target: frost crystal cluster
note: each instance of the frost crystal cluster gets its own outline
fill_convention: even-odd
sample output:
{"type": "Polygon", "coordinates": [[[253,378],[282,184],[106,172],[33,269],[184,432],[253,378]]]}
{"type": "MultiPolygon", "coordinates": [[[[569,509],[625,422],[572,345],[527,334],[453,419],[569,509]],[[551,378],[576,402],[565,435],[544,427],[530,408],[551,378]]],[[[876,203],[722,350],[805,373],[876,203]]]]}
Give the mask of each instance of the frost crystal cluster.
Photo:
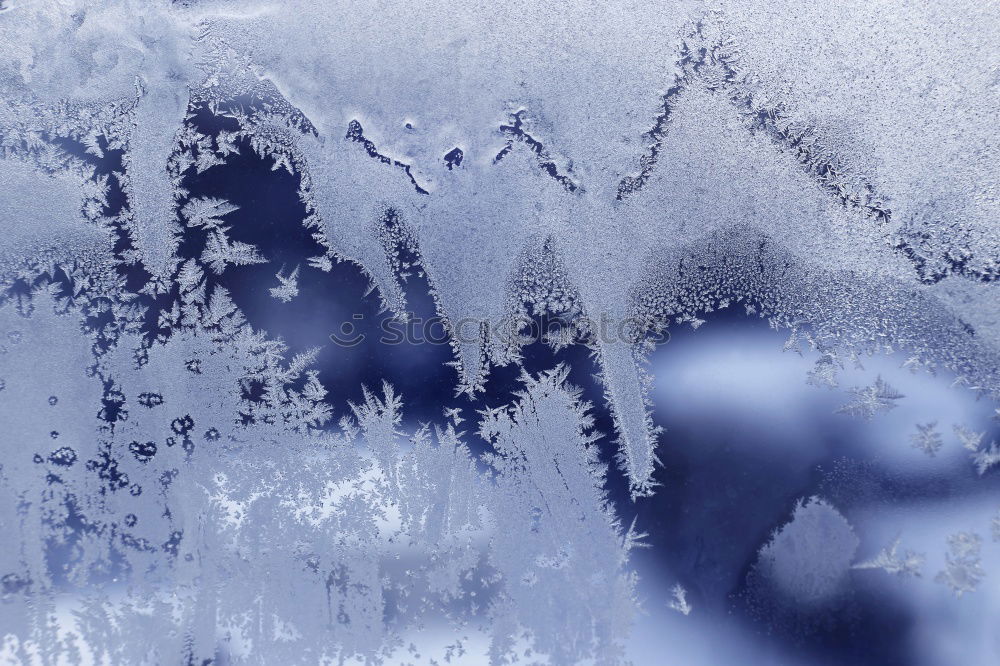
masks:
{"type": "MultiPolygon", "coordinates": [[[[729,307],[766,320],[821,356],[809,381],[830,388],[860,356],[904,350],[915,367],[942,372],[989,400],[1000,396],[1000,144],[1000,83],[996,4],[977,2],[814,2],[382,3],[377,7],[312,0],[0,0],[0,637],[0,657],[12,663],[206,664],[379,663],[621,663],[642,595],[630,551],[641,537],[629,506],[656,493],[659,458],[672,441],[654,424],[649,356],[661,332],[729,307]],[[385,311],[406,318],[414,276],[424,281],[450,334],[453,392],[476,406],[426,423],[408,418],[406,401],[394,388],[337,384],[318,369],[318,354],[268,333],[236,291],[254,266],[268,279],[254,294],[276,306],[293,306],[342,262],[362,271],[385,311]],[[556,350],[579,344],[590,351],[604,396],[600,404],[585,402],[562,364],[518,373],[516,393],[494,390],[494,375],[524,364],[527,323],[545,316],[565,324],[545,340],[556,350]],[[294,225],[247,234],[240,222],[268,210],[262,185],[256,209],[227,199],[221,173],[254,160],[271,170],[264,182],[292,183],[302,213],[294,225]],[[410,639],[433,628],[451,641],[441,655],[424,655],[410,639]],[[626,503],[609,500],[608,475],[624,478],[626,503]],[[289,236],[310,250],[291,257],[274,250],[289,236]],[[609,412],[612,433],[595,429],[593,410],[609,412]],[[613,441],[613,460],[598,454],[601,434],[613,441]]],[[[811,604],[838,594],[850,571],[859,538],[831,502],[805,499],[759,554],[757,571],[782,593],[811,604]]],[[[982,577],[979,536],[953,534],[940,582],[971,596],[982,577]]],[[[853,391],[844,414],[883,419],[905,395],[880,378],[853,391]]],[[[1000,463],[997,447],[966,429],[957,432],[984,478],[1000,463]]],[[[923,559],[893,546],[859,567],[915,574],[923,559]]],[[[938,429],[911,423],[912,445],[932,456],[948,452],[938,429]]],[[[678,583],[656,601],[695,619],[699,598],[678,583]]]]}

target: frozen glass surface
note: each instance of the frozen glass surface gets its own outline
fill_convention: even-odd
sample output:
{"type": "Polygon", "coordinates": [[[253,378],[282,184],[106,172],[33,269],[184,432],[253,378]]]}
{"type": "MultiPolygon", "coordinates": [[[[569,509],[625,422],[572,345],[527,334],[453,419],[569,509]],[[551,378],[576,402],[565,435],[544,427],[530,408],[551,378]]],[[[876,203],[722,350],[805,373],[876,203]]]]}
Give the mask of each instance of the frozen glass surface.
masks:
{"type": "Polygon", "coordinates": [[[0,662],[18,664],[917,664],[1000,664],[1000,142],[1000,7],[980,0],[847,2],[400,2],[281,0],[0,0],[0,662]]]}

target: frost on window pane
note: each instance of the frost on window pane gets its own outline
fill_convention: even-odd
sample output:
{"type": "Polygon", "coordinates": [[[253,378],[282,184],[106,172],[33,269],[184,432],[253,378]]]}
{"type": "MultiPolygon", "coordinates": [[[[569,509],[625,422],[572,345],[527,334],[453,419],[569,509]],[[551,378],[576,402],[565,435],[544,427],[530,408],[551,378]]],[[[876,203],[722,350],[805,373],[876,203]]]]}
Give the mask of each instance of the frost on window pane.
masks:
{"type": "Polygon", "coordinates": [[[911,442],[911,446],[921,451],[927,455],[933,457],[943,445],[943,441],[941,435],[937,430],[937,422],[921,423],[916,424],[916,432],[910,436],[911,442]]]}
{"type": "Polygon", "coordinates": [[[871,419],[880,413],[887,412],[895,407],[897,401],[906,397],[879,377],[871,386],[850,389],[855,400],[838,409],[840,413],[867,419],[871,419]]]}
{"type": "Polygon", "coordinates": [[[935,581],[948,585],[957,597],[974,591],[984,577],[985,573],[980,563],[981,538],[977,533],[959,532],[948,537],[948,552],[945,556],[946,560],[946,568],[938,574],[935,581]]]}
{"type": "Polygon", "coordinates": [[[800,502],[795,508],[790,522],[776,531],[769,542],[760,551],[757,567],[762,577],[772,583],[784,594],[804,603],[815,602],[836,594],[845,581],[851,561],[858,546],[858,540],[851,526],[837,510],[820,498],[810,498],[800,502]]]}
{"type": "Polygon", "coordinates": [[[689,615],[692,609],[686,598],[686,591],[679,583],[671,589],[672,599],[668,602],[668,606],[672,609],[684,615],[689,615]]]}
{"type": "Polygon", "coordinates": [[[872,559],[853,565],[853,569],[881,569],[889,573],[903,577],[908,576],[920,576],[925,556],[910,550],[898,553],[900,539],[898,536],[889,547],[883,549],[872,559]]]}
{"type": "MultiPolygon", "coordinates": [[[[996,6],[975,2],[673,2],[546,5],[388,2],[367,10],[345,2],[0,0],[0,656],[15,663],[434,663],[463,658],[494,663],[644,663],[631,638],[645,607],[667,612],[663,624],[706,622],[736,597],[767,618],[816,617],[860,602],[862,584],[919,586],[924,562],[956,596],[997,604],[984,584],[995,545],[970,530],[944,535],[937,513],[922,532],[902,505],[951,497],[983,533],[997,534],[995,494],[1000,435],[968,398],[1000,399],[1000,202],[996,6]],[[766,402],[793,382],[784,377],[749,398],[765,403],[775,442],[785,427],[802,441],[785,456],[752,442],[714,451],[698,429],[670,428],[657,392],[666,385],[710,393],[717,376],[660,373],[656,360],[671,343],[736,320],[758,320],[797,359],[796,396],[823,388],[820,408],[799,419],[791,400],[766,402]],[[751,498],[770,512],[712,524],[733,533],[732,547],[698,545],[650,574],[663,546],[633,553],[648,538],[684,540],[684,519],[726,504],[753,473],[763,475],[751,498]],[[442,349],[373,340],[375,314],[397,326],[435,319],[442,349]],[[682,456],[705,450],[716,459],[701,478],[682,456]],[[841,449],[801,424],[850,433],[841,449]],[[329,334],[343,322],[364,334],[349,345],[329,334]],[[691,507],[679,501],[694,488],[712,488],[691,507]]],[[[746,370],[745,340],[736,334],[720,357],[725,381],[779,372],[746,370]]],[[[705,438],[734,400],[724,394],[701,419],[705,438]]]]}

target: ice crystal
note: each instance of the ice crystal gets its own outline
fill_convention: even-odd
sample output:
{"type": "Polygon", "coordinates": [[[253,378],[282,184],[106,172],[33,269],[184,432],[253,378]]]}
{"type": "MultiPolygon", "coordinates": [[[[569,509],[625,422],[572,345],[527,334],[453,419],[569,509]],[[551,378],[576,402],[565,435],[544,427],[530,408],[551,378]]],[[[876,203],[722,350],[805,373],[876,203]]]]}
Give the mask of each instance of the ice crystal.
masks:
{"type": "Polygon", "coordinates": [[[956,597],[961,597],[966,593],[974,592],[986,574],[981,565],[980,555],[981,545],[981,539],[978,534],[967,532],[959,532],[948,536],[949,552],[945,554],[946,568],[938,574],[935,581],[949,586],[956,597]]]}
{"type": "MultiPolygon", "coordinates": [[[[536,378],[524,375],[525,388],[515,405],[485,412],[479,426],[481,435],[492,443],[497,453],[486,456],[495,471],[497,486],[493,506],[504,507],[492,516],[496,536],[491,544],[490,561],[508,582],[503,601],[493,605],[492,614],[496,627],[528,626],[536,634],[539,647],[562,663],[573,663],[592,651],[608,660],[616,653],[616,637],[593,629],[618,626],[617,615],[630,609],[634,578],[625,567],[628,555],[627,543],[602,488],[605,470],[597,458],[588,405],[579,402],[576,389],[565,386],[566,368],[561,367],[536,378]],[[586,572],[583,586],[574,572],[586,572]]],[[[494,636],[493,654],[511,644],[512,636],[494,636]]]]}
{"type": "Polygon", "coordinates": [[[872,385],[865,387],[856,387],[849,389],[855,400],[841,407],[837,412],[851,416],[855,416],[867,420],[871,419],[878,415],[889,411],[896,407],[896,402],[905,396],[886,382],[879,376],[872,385]]]}
{"type": "MultiPolygon", "coordinates": [[[[837,374],[839,366],[837,357],[834,353],[826,352],[816,362],[813,369],[808,373],[807,382],[812,385],[819,387],[836,388],[838,385],[837,374]]],[[[851,409],[844,407],[845,413],[858,413],[859,411],[857,406],[851,409]]]]}
{"type": "Polygon", "coordinates": [[[671,589],[672,598],[668,603],[668,607],[684,615],[689,615],[692,609],[686,598],[687,593],[684,587],[680,584],[676,584],[671,589]]]}
{"type": "Polygon", "coordinates": [[[930,422],[923,424],[916,424],[917,433],[910,435],[911,443],[912,447],[921,451],[931,457],[934,457],[938,451],[943,445],[943,440],[941,435],[937,429],[937,422],[930,422]]]}
{"type": "Polygon", "coordinates": [[[888,573],[902,577],[912,576],[921,577],[921,570],[926,559],[924,555],[908,549],[901,554],[896,554],[901,540],[898,536],[889,546],[881,550],[874,558],[859,563],[852,566],[853,569],[882,569],[888,573]]]}
{"type": "Polygon", "coordinates": [[[979,449],[982,441],[986,433],[982,432],[977,433],[970,430],[966,427],[961,425],[955,425],[954,430],[955,434],[963,448],[976,453],[979,449]]]}
{"type": "Polygon", "coordinates": [[[985,446],[981,449],[971,454],[972,459],[977,469],[977,473],[981,476],[993,466],[1000,464],[1000,444],[994,441],[989,446],[985,446]]]}
{"type": "Polygon", "coordinates": [[[299,292],[298,286],[299,268],[295,267],[288,275],[284,275],[280,270],[275,276],[280,284],[276,287],[270,288],[270,293],[273,298],[286,303],[295,298],[299,292]]]}
{"type": "Polygon", "coordinates": [[[970,457],[977,470],[977,473],[981,476],[994,465],[1000,464],[1000,447],[995,441],[983,446],[983,440],[986,435],[985,431],[977,433],[971,431],[964,426],[956,425],[954,429],[955,433],[963,447],[971,452],[970,457]]]}

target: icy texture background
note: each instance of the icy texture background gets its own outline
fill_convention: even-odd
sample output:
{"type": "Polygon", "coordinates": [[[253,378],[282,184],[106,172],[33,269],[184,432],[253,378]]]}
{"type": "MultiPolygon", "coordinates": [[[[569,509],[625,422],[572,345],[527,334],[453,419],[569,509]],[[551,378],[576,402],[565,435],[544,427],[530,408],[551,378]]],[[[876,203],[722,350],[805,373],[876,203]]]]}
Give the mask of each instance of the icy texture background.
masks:
{"type": "Polygon", "coordinates": [[[28,664],[548,663],[553,664],[991,664],[1000,662],[1000,408],[1000,141],[1000,11],[988,2],[849,2],[503,3],[0,0],[0,660],[28,664]],[[446,344],[378,342],[383,327],[433,315],[460,331],[446,344]],[[358,346],[336,346],[329,337],[348,322],[367,337],[358,346]],[[602,321],[635,323],[627,337],[606,334],[602,321]],[[529,322],[554,326],[544,341],[529,337],[529,322]]]}

